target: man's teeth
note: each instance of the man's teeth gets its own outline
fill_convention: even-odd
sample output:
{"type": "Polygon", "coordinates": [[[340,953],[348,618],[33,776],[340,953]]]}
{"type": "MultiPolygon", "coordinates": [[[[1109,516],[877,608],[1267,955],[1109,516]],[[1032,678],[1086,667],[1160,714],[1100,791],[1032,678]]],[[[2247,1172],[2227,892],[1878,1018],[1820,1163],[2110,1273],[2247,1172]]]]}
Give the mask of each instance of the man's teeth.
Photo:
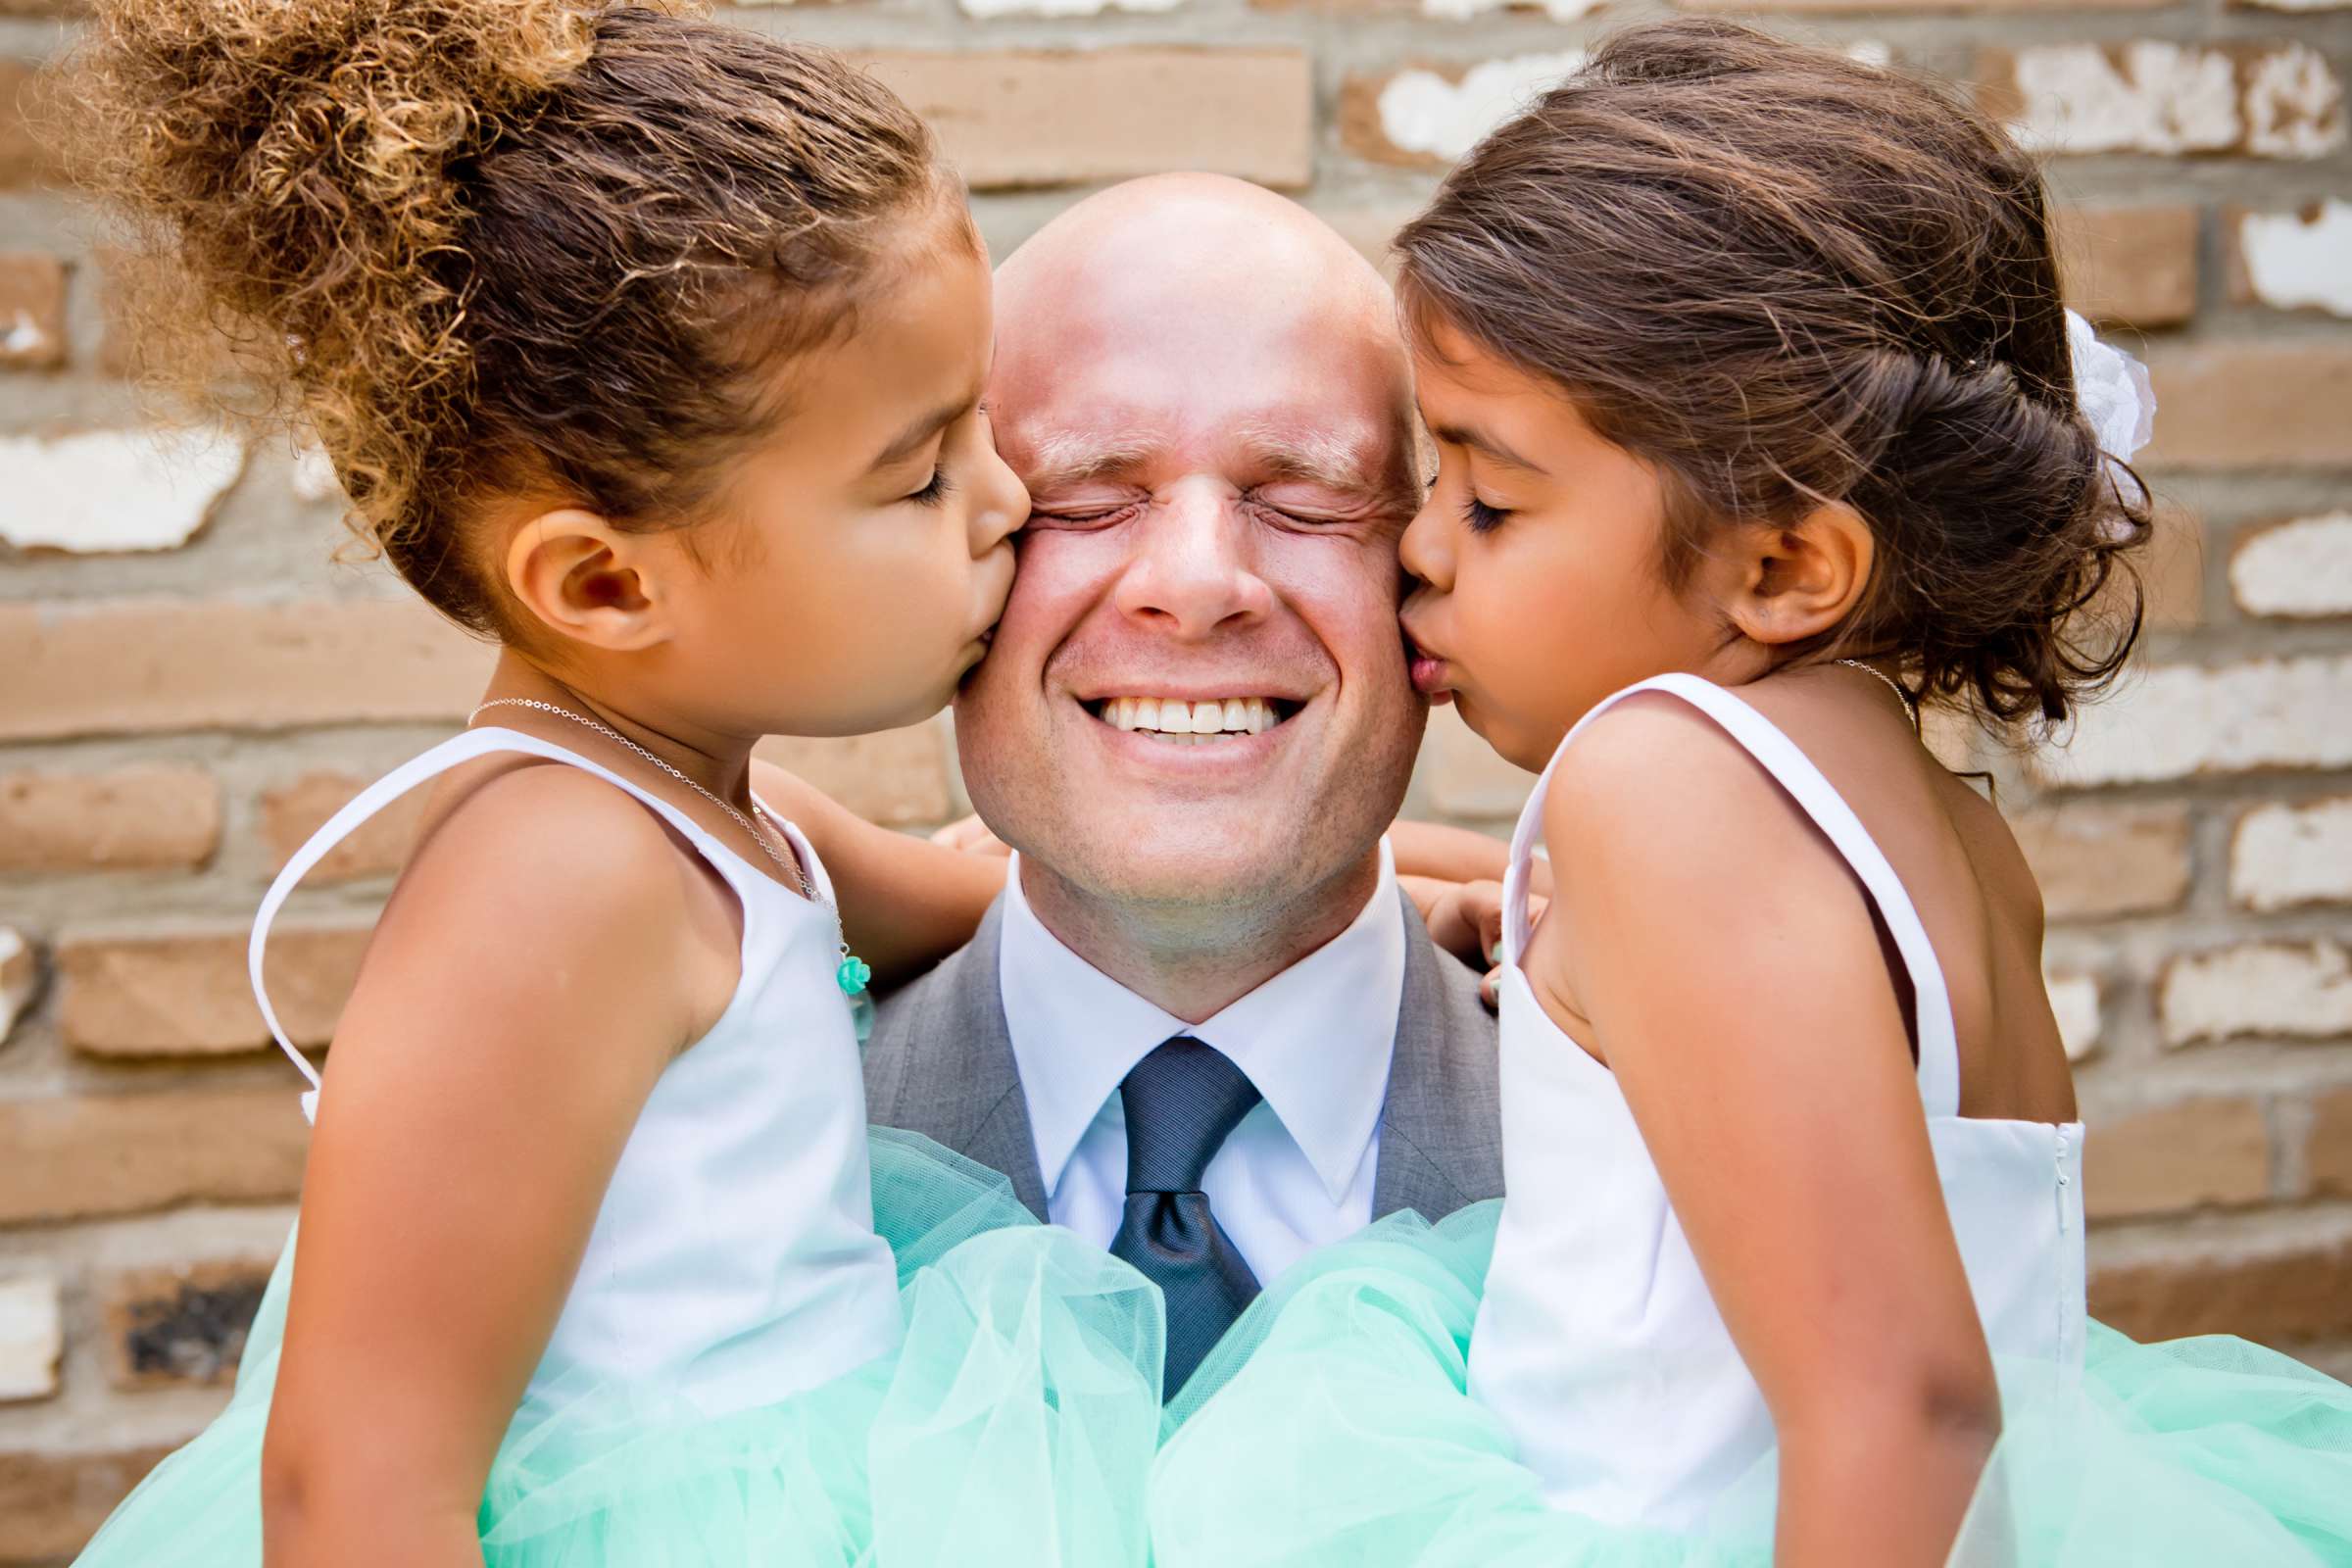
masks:
{"type": "Polygon", "coordinates": [[[1194,702],[1166,699],[1121,697],[1102,700],[1098,706],[1098,715],[1112,727],[1180,743],[1195,744],[1211,737],[1257,735],[1282,720],[1273,700],[1257,698],[1234,698],[1194,702]]]}

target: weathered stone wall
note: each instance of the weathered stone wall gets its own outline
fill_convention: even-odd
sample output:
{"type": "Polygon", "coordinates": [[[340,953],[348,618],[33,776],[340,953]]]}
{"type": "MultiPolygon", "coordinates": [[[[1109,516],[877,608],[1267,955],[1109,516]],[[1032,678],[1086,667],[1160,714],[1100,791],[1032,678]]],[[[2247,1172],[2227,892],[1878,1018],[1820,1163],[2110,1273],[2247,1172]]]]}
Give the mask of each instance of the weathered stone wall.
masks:
{"type": "MultiPolygon", "coordinates": [[[[2062,754],[1995,763],[2049,896],[2051,972],[2089,1111],[2095,1307],[2135,1334],[2241,1331],[2352,1372],[2352,208],[2342,80],[2352,62],[2352,14],[2341,1],[1764,0],[1776,23],[1966,78],[2053,156],[2079,302],[2146,350],[2165,405],[2149,466],[2170,508],[2144,671],[2062,754]]],[[[0,1563],[65,1557],[147,1465],[218,1408],[260,1274],[290,1221],[305,1142],[291,1072],[271,1054],[243,981],[245,921],[274,867],[361,781],[450,731],[477,688],[485,658],[368,570],[331,565],[336,509],[313,467],[211,434],[156,450],[117,373],[91,226],[57,190],[16,106],[27,76],[75,24],[72,0],[0,0],[0,1563]]],[[[1428,192],[1435,171],[1624,9],[1425,0],[854,0],[735,16],[859,50],[944,130],[1000,254],[1086,187],[1164,168],[1217,168],[1293,192],[1371,248],[1428,192]]],[[[340,851],[290,908],[275,950],[276,997],[299,1040],[323,1042],[370,914],[402,854],[398,813],[340,851]]],[[[858,809],[914,828],[960,809],[947,729],[779,749],[858,809]]],[[[1483,827],[1511,816],[1528,780],[1494,761],[1442,713],[1415,788],[1419,810],[1483,827]]]]}

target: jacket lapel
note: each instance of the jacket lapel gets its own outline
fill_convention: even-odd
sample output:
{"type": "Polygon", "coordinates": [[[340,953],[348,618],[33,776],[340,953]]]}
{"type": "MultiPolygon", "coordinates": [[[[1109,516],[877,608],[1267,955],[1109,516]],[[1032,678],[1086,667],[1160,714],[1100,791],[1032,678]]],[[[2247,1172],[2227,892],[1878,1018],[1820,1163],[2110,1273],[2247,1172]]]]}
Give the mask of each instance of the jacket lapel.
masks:
{"type": "Polygon", "coordinates": [[[1433,1221],[1468,1203],[1500,1196],[1502,1190],[1495,1021],[1478,996],[1478,978],[1470,969],[1436,950],[1410,898],[1399,895],[1407,930],[1405,973],[1375,1180],[1374,1217],[1410,1207],[1433,1221]]]}
{"type": "Polygon", "coordinates": [[[1020,1200],[1044,1221],[1047,1202],[999,987],[1002,901],[990,908],[972,942],[884,1006],[869,1052],[866,1073],[872,1119],[918,1133],[1006,1175],[1020,1200]]]}

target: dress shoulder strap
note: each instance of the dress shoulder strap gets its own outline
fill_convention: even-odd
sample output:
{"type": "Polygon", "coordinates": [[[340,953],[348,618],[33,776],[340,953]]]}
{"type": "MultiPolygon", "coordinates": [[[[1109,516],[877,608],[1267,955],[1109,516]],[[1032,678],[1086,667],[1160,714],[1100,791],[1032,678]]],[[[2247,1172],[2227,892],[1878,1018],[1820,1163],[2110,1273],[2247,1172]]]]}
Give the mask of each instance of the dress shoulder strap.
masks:
{"type": "MultiPolygon", "coordinates": [[[[1700,710],[1764,767],[1833,844],[1869,893],[1896,945],[1913,989],[1922,1100],[1930,1117],[1958,1115],[1959,1084],[1957,1038],[1945,976],[1911,897],[1879,846],[1842,796],[1788,734],[1735,693],[1693,674],[1670,673],[1637,683],[1599,703],[1571,729],[1544,772],[1519,820],[1513,838],[1504,893],[1503,962],[1516,966],[1528,940],[1527,872],[1542,829],[1544,802],[1558,760],[1589,725],[1618,704],[1644,691],[1666,693],[1700,710]]],[[[1573,870],[1554,865],[1555,878],[1573,870]]]]}
{"type": "MultiPolygon", "coordinates": [[[[638,799],[688,839],[728,880],[751,912],[746,878],[760,880],[735,855],[678,808],[611,770],[561,746],[516,731],[491,726],[462,732],[380,777],[331,816],[286,862],[262,900],[249,940],[249,979],[261,1012],[274,1041],[311,1085],[301,1101],[306,1119],[315,1120],[321,1076],[286,1035],[269,997],[264,978],[265,950],[272,923],[293,890],[326,854],[383,808],[428,780],[479,757],[501,753],[522,753],[569,764],[599,776],[638,799]]],[[[797,832],[792,833],[795,850],[808,853],[797,832]]]]}

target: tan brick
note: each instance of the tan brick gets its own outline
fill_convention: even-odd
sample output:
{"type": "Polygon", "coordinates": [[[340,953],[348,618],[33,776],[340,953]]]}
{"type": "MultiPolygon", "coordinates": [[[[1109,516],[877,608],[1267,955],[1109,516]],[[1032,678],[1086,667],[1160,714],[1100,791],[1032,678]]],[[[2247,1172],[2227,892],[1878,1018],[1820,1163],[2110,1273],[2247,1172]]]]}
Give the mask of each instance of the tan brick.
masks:
{"type": "Polygon", "coordinates": [[[2089,1310],[2102,1321],[2142,1342],[2223,1332],[2277,1346],[2352,1334],[2352,1243],[2231,1259],[2185,1259],[2103,1268],[2089,1282],[2089,1310]]]}
{"type": "Polygon", "coordinates": [[[2154,534],[2138,565],[2145,625],[2158,630],[2183,630],[2195,628],[2204,618],[2205,543],[2201,519],[2184,508],[2159,500],[2154,514],[2154,534]]]}
{"type": "Polygon", "coordinates": [[[2352,955],[2334,941],[2307,943],[2260,942],[2177,957],[2163,966],[2158,983],[2158,1004],[2163,1042],[2169,1048],[2246,1037],[2323,1040],[2352,1034],[2352,955]]]}
{"type": "Polygon", "coordinates": [[[2090,614],[2111,617],[2119,624],[2127,617],[2135,597],[2144,629],[2189,630],[2204,620],[2206,549],[2203,522],[2192,511],[2161,495],[2154,502],[2151,535],[2127,567],[2115,570],[2090,614]]]}
{"type": "MultiPolygon", "coordinates": [[[[264,792],[261,798],[261,832],[270,854],[273,870],[278,869],[337,811],[364,788],[368,780],[336,770],[314,771],[264,792]]],[[[326,853],[306,878],[306,886],[396,873],[404,864],[431,791],[421,786],[390,804],[326,853]]]]}
{"type": "Polygon", "coordinates": [[[2189,814],[2183,806],[2109,807],[2064,800],[2021,815],[2012,825],[2039,884],[2048,915],[2054,919],[2097,918],[2179,907],[2190,884],[2189,814]]]}
{"type": "Polygon", "coordinates": [[[2305,1174],[2310,1195],[2320,1197],[2352,1197],[2352,1087],[2318,1095],[2312,1103],[2313,1117],[2305,1147],[2305,1174]]]}
{"type": "Polygon", "coordinates": [[[236,1202],[286,1200],[298,1193],[309,1136],[299,1103],[300,1081],[289,1073],[286,1086],[245,1090],[201,1090],[0,1101],[0,1145],[11,1156],[0,1164],[0,1224],[53,1221],[152,1210],[191,1201],[236,1202]]]}
{"type": "Polygon", "coordinates": [[[47,1274],[22,1273],[0,1278],[0,1403],[46,1398],[59,1392],[59,1364],[63,1349],[63,1322],[58,1280],[47,1274]]]}
{"type": "Polygon", "coordinates": [[[38,956],[30,941],[12,927],[0,926],[0,1045],[8,1040],[18,1019],[28,1009],[40,990],[42,976],[38,956]]]}
{"type": "MultiPolygon", "coordinates": [[[[1380,98],[1393,76],[1348,75],[1343,82],[1334,121],[1343,146],[1350,155],[1383,165],[1433,170],[1443,170],[1449,160],[1430,150],[1400,147],[1389,135],[1381,115],[1380,98]]],[[[1444,80],[1446,68],[1440,66],[1426,69],[1444,80]]]]}
{"type": "Polygon", "coordinates": [[[11,672],[9,701],[0,705],[0,740],[228,727],[276,728],[334,722],[462,719],[486,680],[490,652],[411,599],[270,604],[134,599],[0,607],[0,668],[11,672]]]}
{"type": "Polygon", "coordinates": [[[2042,782],[2068,786],[2158,781],[2275,768],[2337,768],[2352,765],[2352,726],[2322,721],[2324,715],[2352,711],[2352,658],[2323,657],[2258,661],[2215,666],[2146,665],[2128,673],[2113,692],[2081,710],[2071,737],[2029,753],[2028,767],[2042,782]]]}
{"type": "Polygon", "coordinates": [[[2352,349],[2324,345],[2240,344],[2181,349],[2150,356],[2150,368],[2162,411],[2153,442],[2139,460],[2146,466],[2229,470],[2286,465],[2341,466],[2352,463],[2352,422],[2341,412],[2352,407],[2352,349]]]}
{"type": "Polygon", "coordinates": [[[2198,211],[2189,205],[2129,208],[2064,209],[2057,216],[2055,236],[2062,259],[2067,297],[2074,307],[2094,320],[2144,327],[2178,324],[2193,315],[2197,292],[2198,211]]]}
{"type": "Polygon", "coordinates": [[[2274,803],[2251,808],[2239,818],[2232,835],[2230,876],[2230,896],[2243,907],[2266,911],[2314,904],[2352,903],[2352,796],[2338,796],[2301,804],[2274,803]]]}
{"type": "Polygon", "coordinates": [[[757,756],[794,773],[868,820],[895,827],[937,825],[952,814],[942,728],[933,722],[864,736],[823,739],[773,736],[757,748],[757,756]]]}
{"type": "Polygon", "coordinates": [[[37,73],[33,62],[0,58],[0,190],[51,182],[58,174],[58,162],[52,147],[34,130],[30,115],[37,73]]]}
{"type": "Polygon", "coordinates": [[[1114,179],[1172,170],[1218,172],[1279,188],[1303,187],[1312,172],[1313,94],[1309,58],[1299,49],[1145,47],[1072,51],[892,51],[863,54],[858,58],[937,129],[951,159],[974,188],[1040,186],[1114,179]]]}
{"type": "Polygon", "coordinates": [[[204,768],[164,764],[143,764],[101,773],[71,774],[24,771],[0,774],[0,871],[34,872],[103,869],[189,869],[203,864],[219,846],[221,812],[219,783],[204,768]]]}
{"type": "Polygon", "coordinates": [[[2233,153],[2292,159],[2320,158],[2344,144],[2344,92],[2324,55],[2302,43],[2266,41],[2198,48],[2154,38],[2109,44],[2070,43],[1980,52],[1972,74],[1984,110],[2012,123],[2020,139],[2034,150],[2063,154],[2136,153],[2233,153]]]}
{"type": "Polygon", "coordinates": [[[98,1451],[0,1450],[0,1563],[30,1563],[69,1557],[80,1549],[123,1496],[171,1450],[165,1446],[98,1451]]]}
{"type": "MultiPolygon", "coordinates": [[[[239,931],[152,937],[68,936],[57,944],[61,1028],[69,1046],[100,1055],[203,1055],[267,1049],[271,1041],[252,996],[247,971],[247,933],[239,931]]],[[[371,928],[308,928],[280,924],[270,938],[266,968],[270,997],[283,1028],[298,1045],[317,1046],[328,1041],[356,977],[371,928]]]]}
{"type": "Polygon", "coordinates": [[[223,1385],[231,1381],[273,1264],[269,1259],[231,1259],[119,1271],[97,1281],[103,1323],[102,1354],[110,1383],[119,1390],[135,1391],[169,1387],[223,1385]]]}
{"type": "Polygon", "coordinates": [[[2269,1196],[2270,1146],[2262,1106],[2251,1099],[2202,1099],[2091,1124],[2085,1141],[2084,1210],[2094,1220],[2169,1213],[2209,1205],[2239,1205],[2260,1202],[2269,1196]]]}
{"type": "Polygon", "coordinates": [[[61,258],[41,252],[0,252],[0,367],[23,369],[52,369],[64,365],[67,354],[65,314],[67,270],[61,258]]]}
{"type": "Polygon", "coordinates": [[[2297,619],[2320,619],[2352,615],[2352,507],[2278,522],[2242,532],[2229,566],[2233,596],[2240,609],[2251,614],[2297,619]]]}

